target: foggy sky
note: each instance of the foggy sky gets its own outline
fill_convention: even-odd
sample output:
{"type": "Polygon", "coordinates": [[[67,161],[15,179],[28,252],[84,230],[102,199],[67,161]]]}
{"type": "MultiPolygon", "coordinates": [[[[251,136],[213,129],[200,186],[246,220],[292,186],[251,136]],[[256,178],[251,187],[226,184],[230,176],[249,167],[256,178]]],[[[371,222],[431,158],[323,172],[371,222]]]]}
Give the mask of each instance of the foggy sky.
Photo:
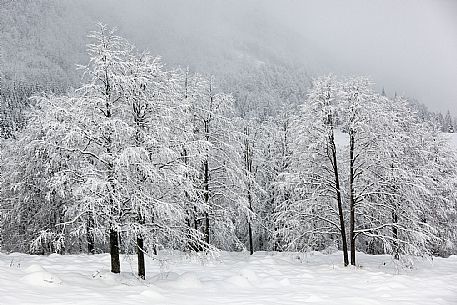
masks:
{"type": "Polygon", "coordinates": [[[387,93],[392,95],[396,92],[407,96],[414,97],[428,106],[432,110],[445,111],[449,109],[457,115],[457,0],[358,0],[342,1],[321,0],[319,1],[286,1],[287,5],[275,6],[276,15],[303,36],[307,41],[311,41],[324,53],[327,60],[321,67],[325,70],[336,71],[341,74],[362,74],[370,76],[380,88],[384,87],[387,93]]]}
{"type": "Polygon", "coordinates": [[[435,111],[445,111],[449,109],[457,115],[457,0],[280,0],[137,0],[133,1],[109,0],[87,1],[91,7],[99,6],[98,13],[102,11],[107,22],[118,26],[135,43],[161,55],[170,62],[203,62],[218,69],[217,58],[223,57],[228,60],[235,56],[246,56],[248,50],[253,57],[269,54],[282,60],[306,66],[311,75],[333,72],[339,75],[367,75],[376,83],[379,90],[383,88],[390,97],[396,93],[419,100],[435,111]],[[106,2],[111,2],[116,12],[106,13],[106,2]]]}

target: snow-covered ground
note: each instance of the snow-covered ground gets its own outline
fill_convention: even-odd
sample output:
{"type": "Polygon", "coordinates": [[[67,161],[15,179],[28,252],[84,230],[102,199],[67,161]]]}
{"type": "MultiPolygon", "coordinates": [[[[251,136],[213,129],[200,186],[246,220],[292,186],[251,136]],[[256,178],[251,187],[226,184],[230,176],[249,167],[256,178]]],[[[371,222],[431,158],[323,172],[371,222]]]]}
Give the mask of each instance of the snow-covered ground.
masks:
{"type": "Polygon", "coordinates": [[[260,252],[251,257],[245,253],[223,253],[215,259],[203,261],[177,253],[172,254],[163,252],[155,260],[147,258],[147,281],[141,281],[134,276],[135,266],[134,257],[124,257],[122,261],[123,272],[119,275],[109,273],[109,255],[67,255],[33,256],[21,254],[0,255],[0,304],[181,304],[185,305],[202,304],[349,304],[354,305],[397,304],[426,305],[457,304],[457,255],[446,259],[436,258],[432,261],[416,261],[413,269],[400,269],[389,256],[371,256],[358,254],[359,268],[341,266],[341,253],[326,255],[320,253],[304,254],[260,252]]]}

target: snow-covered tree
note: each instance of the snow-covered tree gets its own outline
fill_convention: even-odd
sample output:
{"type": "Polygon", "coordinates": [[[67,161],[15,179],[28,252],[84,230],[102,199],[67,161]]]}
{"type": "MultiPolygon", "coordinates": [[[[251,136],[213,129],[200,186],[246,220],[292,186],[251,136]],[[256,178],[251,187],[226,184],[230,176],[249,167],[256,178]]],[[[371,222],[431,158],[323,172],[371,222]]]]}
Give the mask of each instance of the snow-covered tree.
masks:
{"type": "Polygon", "coordinates": [[[453,122],[452,117],[449,110],[448,110],[445,115],[444,118],[443,126],[444,132],[450,133],[454,133],[454,126],[453,122]]]}
{"type": "MultiPolygon", "coordinates": [[[[264,125],[258,119],[252,118],[239,119],[238,125],[242,130],[240,137],[242,145],[243,160],[242,173],[240,177],[241,185],[241,199],[248,210],[246,214],[247,234],[248,245],[251,256],[254,252],[256,247],[260,248],[264,242],[261,238],[265,238],[262,233],[265,228],[262,227],[263,221],[264,203],[261,198],[265,198],[265,192],[262,185],[266,174],[265,160],[263,153],[264,153],[265,136],[264,125]]],[[[240,218],[238,225],[240,227],[245,227],[240,218]]]]}
{"type": "MultiPolygon", "coordinates": [[[[380,110],[375,106],[377,96],[369,87],[370,85],[368,79],[359,78],[357,79],[352,79],[343,84],[341,95],[342,101],[340,106],[343,119],[343,129],[347,131],[349,143],[347,160],[348,178],[349,224],[350,258],[351,265],[355,265],[356,243],[356,235],[355,231],[357,202],[361,195],[366,190],[367,186],[363,184],[359,190],[357,185],[358,179],[369,166],[370,162],[369,158],[365,158],[365,154],[373,149],[372,144],[378,142],[372,136],[378,133],[372,132],[369,127],[374,125],[371,119],[380,110]]],[[[383,132],[381,126],[377,125],[377,132],[383,132]]]]}
{"type": "Polygon", "coordinates": [[[124,87],[124,94],[130,108],[131,117],[127,120],[134,130],[133,137],[129,142],[128,148],[123,151],[120,161],[124,184],[128,189],[127,217],[123,221],[126,227],[124,231],[136,236],[136,245],[138,254],[139,272],[140,277],[145,278],[144,254],[146,250],[144,239],[148,239],[153,249],[157,244],[184,249],[190,245],[194,249],[208,249],[209,244],[204,242],[201,232],[196,228],[189,226],[189,211],[203,210],[201,200],[194,200],[199,196],[194,184],[195,169],[192,165],[199,160],[204,143],[193,142],[193,130],[189,125],[192,115],[186,96],[182,96],[181,73],[164,70],[159,58],[154,58],[146,54],[135,56],[129,63],[128,79],[124,87]],[[188,162],[191,157],[193,162],[188,162]]]}
{"type": "MultiPolygon", "coordinates": [[[[430,245],[438,241],[437,230],[438,226],[433,225],[429,220],[425,221],[425,215],[432,215],[434,211],[453,210],[448,207],[455,199],[448,193],[452,187],[453,170],[452,166],[446,174],[443,170],[433,171],[429,166],[438,169],[443,167],[434,161],[443,158],[453,158],[443,141],[437,133],[437,129],[430,124],[421,122],[417,119],[405,100],[398,98],[394,100],[383,99],[378,101],[379,108],[369,134],[373,137],[371,149],[363,148],[365,164],[369,164],[359,176],[356,210],[359,219],[356,224],[355,234],[364,236],[373,247],[382,246],[382,252],[392,253],[396,259],[402,254],[425,255],[430,254],[430,245]]],[[[443,219],[443,215],[439,217],[435,219],[443,219]]]]}
{"type": "MultiPolygon", "coordinates": [[[[356,265],[355,254],[357,249],[371,251],[375,248],[384,253],[391,253],[397,258],[400,254],[429,255],[431,246],[439,241],[437,233],[441,225],[432,225],[430,220],[424,221],[424,215],[437,214],[428,209],[432,206],[434,211],[451,211],[456,199],[450,194],[455,178],[453,166],[446,170],[432,171],[431,168],[443,168],[436,160],[445,159],[450,162],[454,157],[438,135],[432,124],[418,119],[412,111],[409,102],[400,98],[392,100],[375,93],[366,79],[360,78],[351,79],[341,82],[332,77],[326,77],[316,80],[296,126],[296,137],[292,157],[292,184],[295,190],[291,201],[283,201],[277,219],[284,222],[282,231],[290,248],[300,249],[330,246],[335,235],[341,238],[345,266],[349,263],[345,241],[349,238],[351,257],[350,263],[356,265]],[[433,203],[430,196],[436,196],[433,203]],[[439,157],[431,158],[431,153],[439,157]],[[348,236],[344,233],[348,227],[348,236]]],[[[454,217],[442,212],[435,219],[446,219],[454,217]]]]}
{"type": "MultiPolygon", "coordinates": [[[[73,94],[61,97],[43,96],[37,98],[38,109],[32,112],[35,119],[31,125],[38,134],[34,136],[43,149],[66,154],[71,161],[71,168],[59,168],[48,175],[43,183],[52,184],[53,180],[63,190],[64,183],[71,181],[71,201],[65,208],[65,218],[54,225],[64,228],[72,226],[71,231],[76,235],[86,232],[89,243],[89,252],[93,252],[95,235],[104,237],[100,232],[109,231],[112,272],[119,272],[119,237],[129,244],[133,236],[140,259],[140,276],[144,278],[144,261],[142,255],[146,248],[143,243],[146,235],[151,246],[160,243],[170,246],[192,243],[203,249],[207,248],[198,230],[189,230],[185,225],[185,207],[182,200],[183,196],[197,197],[194,185],[187,179],[196,171],[184,162],[180,150],[183,145],[192,146],[185,124],[190,114],[189,107],[180,97],[179,75],[175,72],[165,71],[159,59],[145,54],[135,54],[133,47],[101,24],[100,31],[93,33],[94,43],[88,46],[92,61],[84,68],[87,83],[73,94]]],[[[42,231],[40,241],[50,234],[46,231],[42,231]]],[[[53,159],[42,162],[46,166],[53,159]]],[[[36,162],[30,164],[36,167],[36,162]]]]}
{"type": "Polygon", "coordinates": [[[283,219],[279,215],[281,205],[293,199],[292,196],[294,186],[293,183],[293,175],[291,172],[291,160],[293,145],[293,124],[295,117],[292,113],[292,110],[287,105],[283,105],[279,115],[264,122],[263,127],[263,144],[262,153],[264,157],[263,168],[260,172],[262,173],[261,184],[267,195],[263,199],[264,213],[261,217],[263,221],[267,224],[270,231],[270,235],[267,235],[270,240],[271,249],[278,251],[285,250],[283,239],[283,219]]]}
{"type": "Polygon", "coordinates": [[[347,251],[346,228],[343,201],[342,177],[339,169],[341,154],[337,151],[341,148],[335,136],[337,132],[336,118],[339,110],[341,85],[332,75],[315,80],[309,94],[308,101],[304,106],[302,112],[297,121],[294,134],[295,139],[292,160],[295,188],[293,200],[283,201],[278,212],[278,218],[283,224],[284,237],[289,247],[301,250],[316,242],[320,234],[335,235],[340,236],[345,266],[349,263],[347,251]]]}
{"type": "MultiPolygon", "coordinates": [[[[93,32],[90,36],[93,42],[87,47],[90,58],[89,64],[84,67],[86,83],[80,90],[81,97],[76,99],[73,111],[78,111],[78,118],[75,124],[73,134],[83,146],[75,148],[81,155],[87,156],[89,160],[82,172],[86,178],[81,187],[81,196],[86,197],[85,203],[96,207],[97,213],[103,214],[104,222],[109,231],[111,264],[111,270],[115,273],[120,273],[119,246],[119,232],[121,228],[121,222],[127,200],[125,186],[120,179],[118,165],[123,152],[133,131],[126,121],[128,110],[124,94],[125,77],[128,72],[128,60],[133,47],[120,37],[115,35],[115,30],[110,29],[105,25],[100,24],[98,32],[93,32]]],[[[86,207],[82,211],[86,212],[86,207]]]]}
{"type": "MultiPolygon", "coordinates": [[[[65,219],[65,213],[69,203],[73,200],[70,190],[71,185],[69,181],[59,180],[58,174],[63,171],[67,171],[71,166],[72,161],[70,156],[67,152],[59,150],[56,145],[63,137],[66,130],[62,123],[65,119],[66,113],[63,107],[54,112],[54,105],[37,101],[37,105],[27,117],[28,125],[20,133],[16,132],[12,138],[3,141],[2,146],[1,164],[2,172],[1,194],[2,200],[2,233],[5,244],[5,249],[36,253],[65,252],[64,239],[68,237],[64,229],[59,226],[65,219]],[[37,239],[38,235],[43,237],[37,239]]],[[[54,101],[61,101],[54,97],[48,97],[54,101]]],[[[66,244],[70,248],[71,243],[69,239],[66,244]]]]}
{"type": "Polygon", "coordinates": [[[199,180],[201,192],[201,198],[205,207],[202,216],[197,210],[193,216],[196,221],[196,227],[202,229],[205,235],[205,242],[226,249],[232,249],[236,247],[242,247],[235,234],[236,228],[234,219],[250,213],[246,205],[241,202],[242,194],[241,190],[243,173],[243,154],[239,134],[233,120],[233,98],[229,95],[216,91],[213,77],[206,78],[196,74],[187,78],[187,94],[193,116],[192,126],[194,140],[207,143],[204,153],[199,165],[199,180]]]}

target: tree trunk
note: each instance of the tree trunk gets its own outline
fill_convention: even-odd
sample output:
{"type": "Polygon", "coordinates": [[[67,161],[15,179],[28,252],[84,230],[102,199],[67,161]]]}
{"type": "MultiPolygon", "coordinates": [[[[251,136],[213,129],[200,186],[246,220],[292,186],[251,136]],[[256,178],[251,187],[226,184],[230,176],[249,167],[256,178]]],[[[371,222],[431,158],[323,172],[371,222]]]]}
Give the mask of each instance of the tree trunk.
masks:
{"type": "MultiPolygon", "coordinates": [[[[204,190],[204,200],[207,210],[205,213],[205,241],[208,245],[210,242],[210,224],[209,213],[210,209],[209,200],[210,196],[209,191],[209,167],[208,154],[203,164],[204,170],[204,182],[203,180],[204,186],[203,184],[204,190]]],[[[209,141],[209,122],[205,120],[204,125],[205,129],[206,141],[209,141]]]]}
{"type": "Polygon", "coordinates": [[[138,275],[141,279],[145,280],[145,267],[144,248],[144,241],[142,237],[138,236],[137,239],[137,248],[138,268],[138,275]]]}
{"type": "Polygon", "coordinates": [[[394,242],[394,247],[393,251],[394,251],[393,255],[394,259],[399,260],[399,252],[398,233],[398,229],[395,225],[397,224],[398,220],[398,216],[395,210],[392,213],[392,219],[394,224],[396,224],[392,227],[392,231],[394,242]]]}
{"type": "Polygon", "coordinates": [[[210,237],[209,239],[210,233],[210,226],[209,213],[207,212],[205,212],[205,233],[204,231],[205,239],[205,243],[209,244],[210,242],[210,237]]]}
{"type": "Polygon", "coordinates": [[[118,233],[115,229],[110,229],[110,236],[109,234],[110,240],[110,246],[111,266],[111,272],[116,273],[120,273],[120,267],[119,248],[118,237],[118,233]]]}
{"type": "Polygon", "coordinates": [[[348,253],[348,249],[345,229],[345,225],[343,211],[341,193],[339,178],[338,168],[337,161],[337,152],[335,143],[334,138],[333,129],[330,135],[330,145],[332,156],[332,160],[334,175],[334,180],[336,192],[338,211],[339,216],[340,228],[343,252],[344,265],[347,266],[349,265],[348,253]]]}
{"type": "Polygon", "coordinates": [[[157,244],[154,244],[153,247],[153,251],[154,255],[156,255],[157,257],[158,253],[158,249],[157,244]]]}
{"type": "MultiPolygon", "coordinates": [[[[393,255],[394,259],[399,260],[399,252],[398,231],[397,225],[398,221],[398,216],[397,212],[398,208],[398,203],[393,198],[393,208],[394,208],[392,212],[392,223],[394,224],[392,228],[393,246],[393,255]]],[[[391,166],[392,174],[394,173],[394,165],[392,162],[391,166]]],[[[397,193],[397,188],[394,184],[394,192],[397,193]]]]}
{"type": "Polygon", "coordinates": [[[354,131],[351,129],[349,132],[350,148],[349,152],[350,156],[350,164],[349,183],[350,199],[349,197],[350,211],[350,241],[351,265],[356,266],[356,248],[355,241],[356,243],[355,228],[355,210],[354,187],[354,131]]]}
{"type": "MultiPolygon", "coordinates": [[[[141,279],[145,280],[145,268],[144,247],[144,240],[142,235],[138,233],[137,238],[137,250],[138,270],[138,275],[141,279]]],[[[140,225],[144,225],[145,221],[140,211],[138,211],[138,218],[137,220],[140,225]]]]}
{"type": "Polygon", "coordinates": [[[252,231],[251,222],[249,222],[248,227],[249,239],[250,251],[250,255],[253,255],[254,251],[253,244],[252,231]]]}
{"type": "Polygon", "coordinates": [[[94,229],[94,222],[93,217],[91,212],[89,212],[87,221],[86,230],[86,234],[87,244],[88,254],[95,254],[95,241],[93,229],[94,229]]]}
{"type": "MultiPolygon", "coordinates": [[[[252,229],[251,220],[252,219],[248,218],[248,233],[249,243],[250,255],[253,255],[254,252],[253,239],[252,229]]],[[[252,199],[250,191],[248,191],[248,195],[249,209],[251,213],[253,212],[252,205],[252,199]]]]}
{"type": "MultiPolygon", "coordinates": [[[[111,228],[110,231],[110,245],[111,267],[111,272],[116,273],[120,273],[120,257],[119,259],[120,248],[119,233],[115,230],[111,228]]],[[[112,194],[110,194],[110,198],[109,200],[111,209],[114,210],[114,202],[112,194]]],[[[112,182],[111,181],[110,179],[110,183],[113,190],[114,190],[114,186],[112,182]]]]}
{"type": "MultiPolygon", "coordinates": [[[[252,228],[251,219],[249,216],[248,223],[248,234],[250,251],[250,255],[253,255],[254,251],[253,240],[252,228]]],[[[252,214],[253,213],[252,202],[252,198],[250,190],[248,191],[248,195],[249,209],[252,214]]]]}
{"type": "MultiPolygon", "coordinates": [[[[250,148],[248,137],[249,137],[249,130],[247,126],[246,126],[244,131],[246,136],[245,141],[245,164],[247,175],[248,175],[247,180],[247,196],[249,207],[249,209],[251,213],[253,212],[252,203],[252,196],[251,191],[252,193],[251,187],[252,189],[251,183],[249,179],[251,179],[250,175],[252,174],[252,152],[250,148]]],[[[254,252],[253,245],[253,239],[252,228],[251,217],[248,217],[248,234],[250,254],[251,256],[254,252]]]]}

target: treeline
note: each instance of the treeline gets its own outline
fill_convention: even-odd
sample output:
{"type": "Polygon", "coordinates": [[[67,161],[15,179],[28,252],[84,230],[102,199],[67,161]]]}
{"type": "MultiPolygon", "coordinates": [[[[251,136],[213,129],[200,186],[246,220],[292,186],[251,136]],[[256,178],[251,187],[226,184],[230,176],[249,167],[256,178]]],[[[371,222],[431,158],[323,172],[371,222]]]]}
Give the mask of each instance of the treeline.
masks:
{"type": "Polygon", "coordinates": [[[443,132],[450,133],[455,133],[457,129],[457,117],[453,117],[450,112],[449,109],[443,117],[443,113],[438,113],[437,115],[437,119],[441,127],[441,131],[443,132]]]}
{"type": "Polygon", "coordinates": [[[448,109],[444,115],[440,112],[432,112],[424,105],[415,100],[409,100],[410,104],[415,110],[416,114],[421,120],[425,121],[429,121],[433,122],[439,126],[441,132],[446,133],[455,133],[457,129],[457,117],[453,116],[451,112],[448,109]]]}
{"type": "MultiPolygon", "coordinates": [[[[89,62],[81,68],[84,78],[83,85],[64,94],[44,93],[33,97],[22,128],[11,129],[11,134],[2,141],[0,165],[1,231],[3,250],[36,253],[88,253],[110,252],[112,272],[120,272],[119,252],[138,253],[139,277],[145,278],[144,255],[153,255],[159,249],[168,248],[191,252],[257,250],[296,251],[342,249],[344,265],[356,264],[355,251],[377,254],[387,253],[399,258],[408,255],[444,255],[455,252],[457,162],[455,153],[432,121],[422,119],[412,105],[402,98],[391,99],[375,92],[368,80],[361,78],[341,80],[328,76],[314,80],[305,100],[276,104],[273,112],[255,110],[249,103],[255,90],[239,90],[234,96],[219,90],[213,78],[181,69],[167,69],[159,58],[140,51],[103,24],[90,35],[91,43],[88,47],[89,62]]],[[[285,88],[277,93],[284,101],[295,89],[285,88]]]]}

